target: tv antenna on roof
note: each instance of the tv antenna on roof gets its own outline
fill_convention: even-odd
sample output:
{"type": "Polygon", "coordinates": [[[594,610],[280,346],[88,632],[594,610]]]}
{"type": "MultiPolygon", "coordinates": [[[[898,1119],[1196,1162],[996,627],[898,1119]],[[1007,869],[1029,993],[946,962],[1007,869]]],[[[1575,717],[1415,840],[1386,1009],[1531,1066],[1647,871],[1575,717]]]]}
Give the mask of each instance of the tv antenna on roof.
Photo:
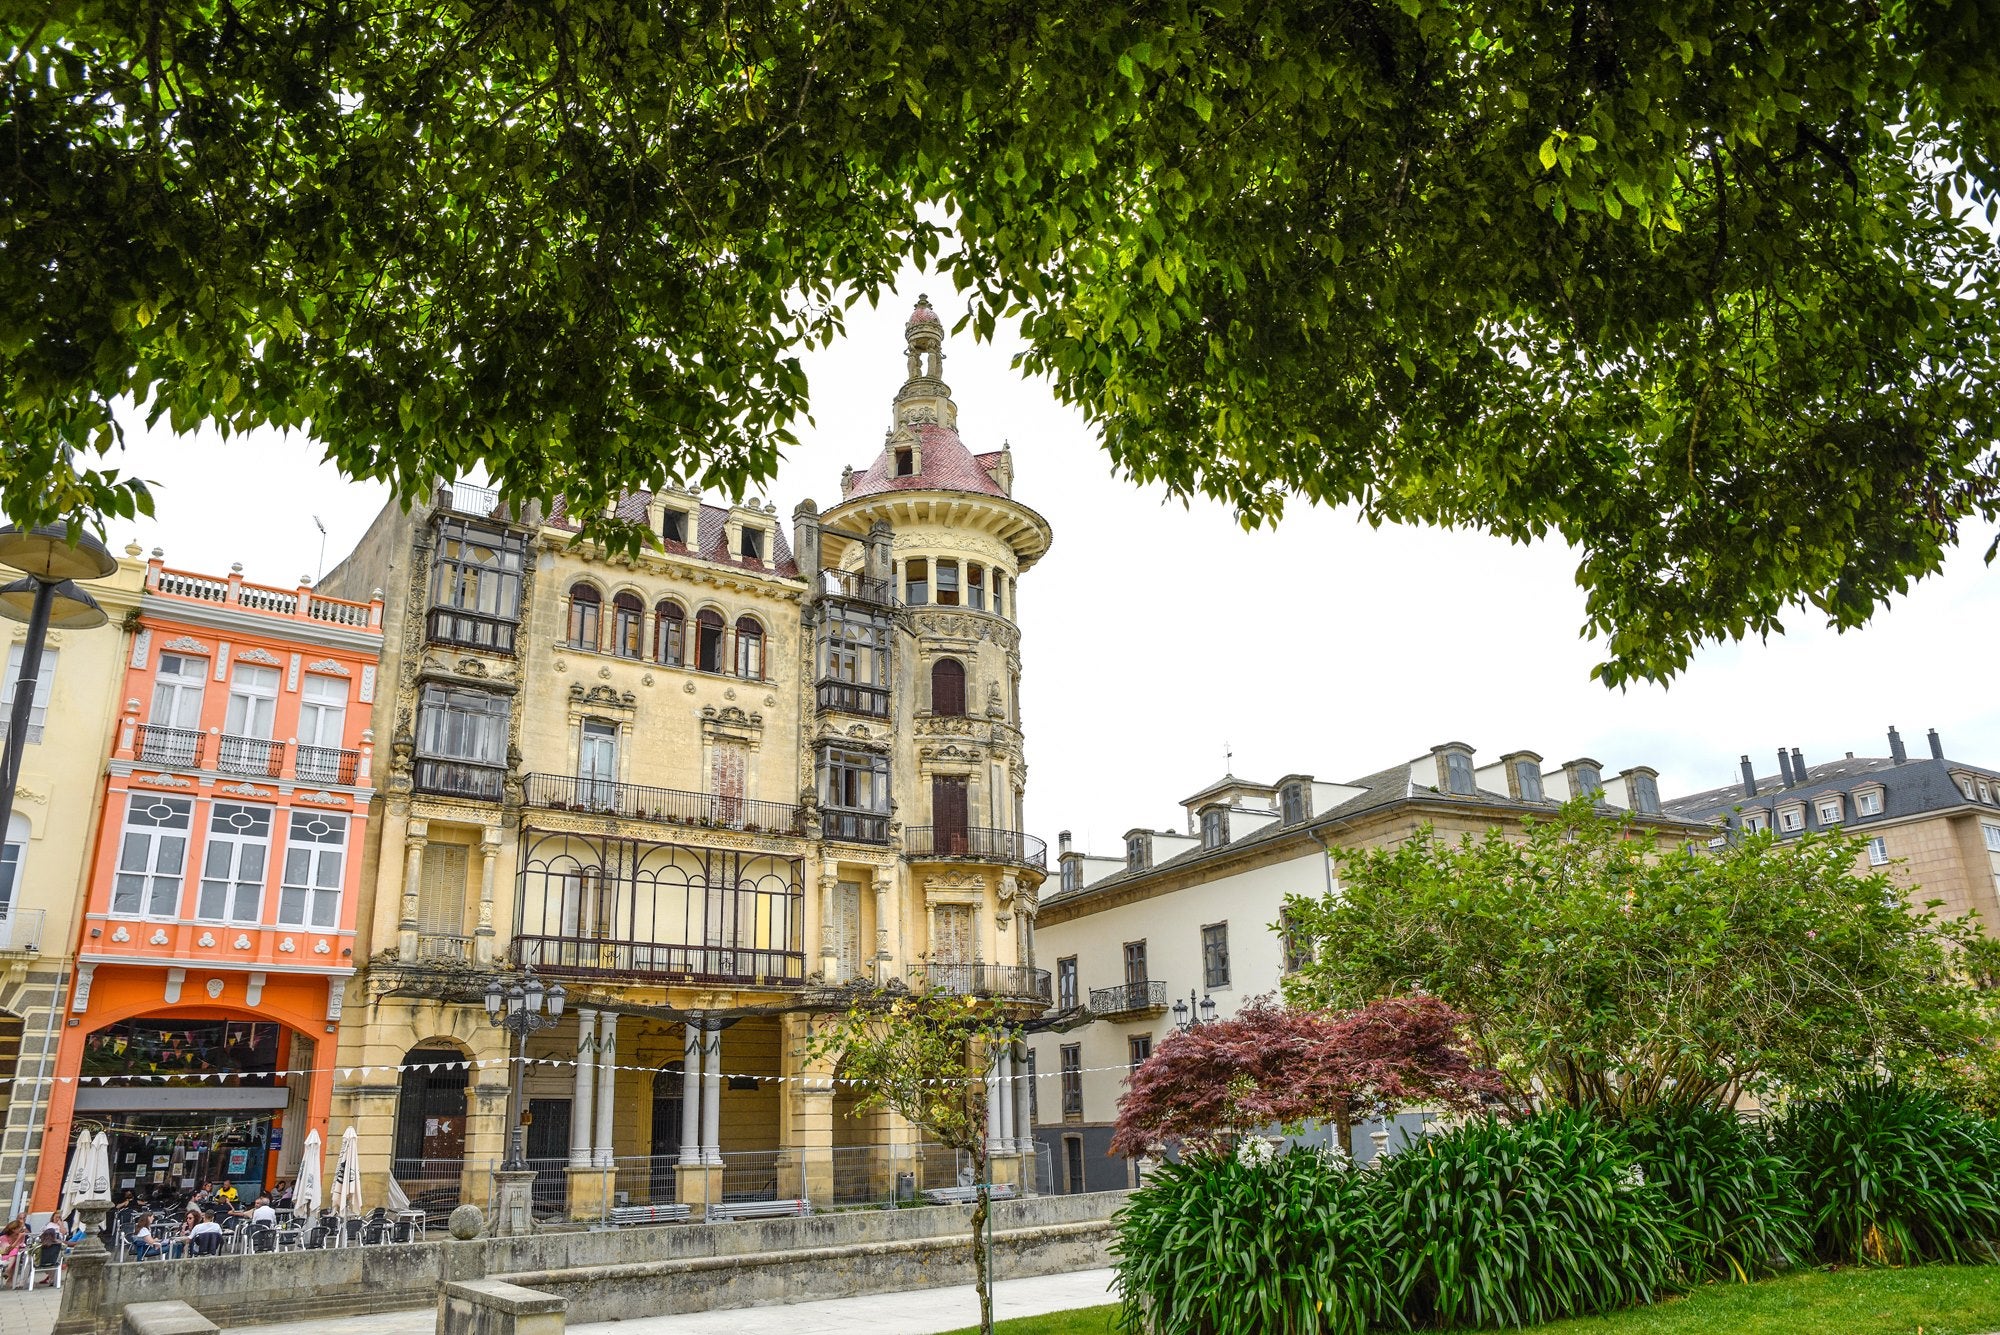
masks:
{"type": "Polygon", "coordinates": [[[327,537],[327,531],[320,517],[316,513],[312,519],[321,536],[321,543],[318,562],[315,573],[314,581],[315,587],[323,575],[325,553],[327,537]]]}

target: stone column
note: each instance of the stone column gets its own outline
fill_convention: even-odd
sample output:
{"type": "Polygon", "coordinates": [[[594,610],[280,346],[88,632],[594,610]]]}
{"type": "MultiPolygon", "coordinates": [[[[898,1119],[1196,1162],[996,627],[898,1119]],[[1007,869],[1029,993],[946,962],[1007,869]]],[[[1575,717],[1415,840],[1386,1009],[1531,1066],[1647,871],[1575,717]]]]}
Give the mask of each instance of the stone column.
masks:
{"type": "Polygon", "coordinates": [[[702,1024],[699,1013],[690,1015],[685,1025],[685,1035],[682,1098],[683,1126],[680,1153],[680,1163],[688,1166],[701,1160],[702,1065],[703,1061],[702,1024]]]}
{"type": "Polygon", "coordinates": [[[838,887],[838,865],[832,862],[824,862],[819,865],[818,901],[820,921],[820,968],[822,976],[829,984],[847,981],[839,977],[838,943],[836,936],[835,910],[838,887]]]}
{"type": "Polygon", "coordinates": [[[500,832],[496,827],[483,832],[481,848],[481,868],[480,891],[472,954],[475,963],[491,963],[494,956],[493,941],[495,934],[493,923],[494,899],[496,885],[496,866],[500,843],[500,832]]]}
{"type": "Polygon", "coordinates": [[[605,1011],[599,1016],[600,1028],[597,1068],[598,1083],[595,1108],[596,1130],[592,1161],[595,1167],[608,1168],[613,1166],[614,1148],[616,1061],[616,1037],[617,1014],[605,1011]]]}
{"type": "Polygon", "coordinates": [[[1033,1182],[1032,1169],[1027,1159],[1035,1153],[1036,1142],[1030,1109],[1031,1082],[1028,1073],[1025,1043],[1018,1040],[1012,1045],[1011,1053],[1014,1078],[1012,1091],[1013,1115],[1016,1153],[1023,1156],[1023,1192],[1033,1182]]]}
{"type": "Polygon", "coordinates": [[[407,961],[416,958],[419,904],[424,850],[428,842],[428,822],[412,820],[407,826],[405,867],[401,895],[401,918],[399,924],[399,955],[407,961]]]}
{"type": "Polygon", "coordinates": [[[985,1077],[986,1085],[987,1108],[986,1112],[987,1148],[989,1158],[1001,1152],[1002,1118],[1001,1088],[999,1079],[1000,1067],[1000,1051],[996,1046],[989,1054],[989,1062],[985,1077]]]}
{"type": "Polygon", "coordinates": [[[892,896],[893,881],[890,875],[878,871],[874,879],[876,927],[876,984],[883,987],[891,980],[894,961],[891,945],[890,923],[893,910],[892,896]]]}
{"type": "Polygon", "coordinates": [[[589,1167],[593,1161],[592,1146],[596,1034],[599,1014],[593,1009],[578,1008],[579,1029],[571,1115],[570,1165],[575,1168],[589,1167]]]}
{"type": "Polygon", "coordinates": [[[722,1084],[722,1029],[719,1023],[710,1020],[706,1036],[703,1080],[702,1119],[702,1161],[709,1166],[719,1166],[723,1163],[719,1146],[719,1109],[722,1084]]]}

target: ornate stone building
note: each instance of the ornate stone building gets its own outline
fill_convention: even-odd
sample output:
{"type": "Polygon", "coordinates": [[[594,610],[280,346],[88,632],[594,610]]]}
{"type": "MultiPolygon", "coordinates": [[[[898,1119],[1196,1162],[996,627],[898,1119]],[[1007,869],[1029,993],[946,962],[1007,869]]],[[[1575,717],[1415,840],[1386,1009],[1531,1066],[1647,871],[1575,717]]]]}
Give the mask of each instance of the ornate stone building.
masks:
{"type": "MultiPolygon", "coordinates": [[[[1033,912],[1046,852],[1023,831],[1016,583],[1052,540],[1047,522],[1012,497],[1009,453],[972,454],[958,438],[936,315],[922,302],[906,326],[908,370],[881,453],[824,513],[802,502],[787,535],[770,505],[710,506],[690,491],[627,494],[617,507],[658,539],[636,558],[586,544],[560,504],[546,515],[474,486],[449,487],[408,513],[390,506],[323,588],[388,589],[379,732],[391,748],[360,919],[367,957],[350,994],[334,1120],[359,1127],[370,1200],[394,1177],[410,1195],[485,1197],[485,1172],[504,1155],[509,1045],[482,1005],[486,983],[530,971],[569,993],[563,1021],[529,1040],[525,1097],[539,1208],[593,1217],[612,1191],[625,1203],[804,1196],[821,1201],[877,1193],[892,1161],[909,1165],[915,1133],[887,1116],[846,1117],[850,1095],[798,1056],[813,1014],[844,1007],[854,982],[999,996],[1026,1018],[1047,1008],[1049,975],[1034,967],[1033,912]]],[[[1025,1081],[993,1085],[994,1140],[1006,1175],[1033,1164],[1025,1081]]]]}

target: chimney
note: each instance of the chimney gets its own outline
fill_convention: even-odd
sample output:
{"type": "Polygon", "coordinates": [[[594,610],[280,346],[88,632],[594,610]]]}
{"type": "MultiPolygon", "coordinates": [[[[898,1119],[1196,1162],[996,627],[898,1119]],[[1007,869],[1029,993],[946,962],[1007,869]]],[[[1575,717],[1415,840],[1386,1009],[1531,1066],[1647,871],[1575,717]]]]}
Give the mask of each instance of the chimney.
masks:
{"type": "Polygon", "coordinates": [[[1743,794],[1747,797],[1756,797],[1757,790],[1756,779],[1750,758],[1746,754],[1741,757],[1741,771],[1743,783],[1743,794]]]}
{"type": "Polygon", "coordinates": [[[1784,789],[1789,789],[1795,786],[1791,765],[1790,757],[1784,748],[1778,748],[1777,755],[1779,767],[1784,789]]]}
{"type": "Polygon", "coordinates": [[[1059,833],[1059,856],[1068,854],[1071,849],[1071,831],[1062,829],[1059,833]]]}
{"type": "Polygon", "coordinates": [[[1793,771],[1795,783],[1802,785],[1808,781],[1808,773],[1800,748],[1794,747],[1791,753],[1793,771]]]}
{"type": "Polygon", "coordinates": [[[799,503],[793,514],[794,526],[793,550],[795,562],[807,584],[807,601],[816,597],[820,589],[821,548],[819,519],[816,505],[809,498],[799,503]]]}
{"type": "Polygon", "coordinates": [[[1927,734],[1932,759],[1941,760],[1945,758],[1940,737],[1936,729],[1932,727],[1927,734]]]}
{"type": "Polygon", "coordinates": [[[1908,759],[1905,745],[1897,728],[1892,724],[1888,730],[1888,740],[1891,756],[1894,763],[1899,765],[1905,763],[1908,759]]]}

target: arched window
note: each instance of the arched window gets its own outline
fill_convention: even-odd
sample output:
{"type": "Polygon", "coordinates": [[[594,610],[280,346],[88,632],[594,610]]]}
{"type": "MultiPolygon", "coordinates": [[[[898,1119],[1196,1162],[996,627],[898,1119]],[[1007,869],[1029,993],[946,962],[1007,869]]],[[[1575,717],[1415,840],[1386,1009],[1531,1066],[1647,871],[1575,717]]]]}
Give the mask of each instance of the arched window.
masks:
{"type": "Polygon", "coordinates": [[[722,672],[723,656],[724,623],[720,614],[712,609],[705,609],[696,616],[695,641],[695,666],[699,671],[722,672]]]}
{"type": "Polygon", "coordinates": [[[568,642],[573,647],[595,651],[599,647],[601,607],[601,595],[595,587],[585,582],[578,582],[571,587],[568,633],[568,642]]]}
{"type": "Polygon", "coordinates": [[[736,624],[736,674],[743,678],[761,680],[764,676],[764,639],[762,626],[753,618],[746,616],[739,619],[736,624]]]}
{"type": "Polygon", "coordinates": [[[966,713],[965,688],[965,668],[958,659],[942,658],[934,663],[931,674],[932,700],[932,712],[937,715],[962,716],[966,713]]]}
{"type": "Polygon", "coordinates": [[[685,664],[685,612],[680,604],[671,600],[662,600],[655,608],[656,623],[655,658],[658,663],[678,666],[685,664]]]}
{"type": "Polygon", "coordinates": [[[620,592],[613,599],[614,619],[612,650],[617,656],[635,659],[641,657],[643,640],[643,603],[637,595],[630,592],[620,592]]]}

